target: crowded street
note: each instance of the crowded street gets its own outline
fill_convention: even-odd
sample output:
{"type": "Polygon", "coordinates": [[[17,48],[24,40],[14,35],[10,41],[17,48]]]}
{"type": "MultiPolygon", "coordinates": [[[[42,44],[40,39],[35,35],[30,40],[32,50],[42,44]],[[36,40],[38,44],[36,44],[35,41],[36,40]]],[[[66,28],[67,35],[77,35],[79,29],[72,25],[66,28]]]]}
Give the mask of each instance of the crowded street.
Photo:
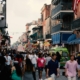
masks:
{"type": "Polygon", "coordinates": [[[80,0],[0,0],[0,80],[80,80],[80,0]]]}
{"type": "MultiPolygon", "coordinates": [[[[63,70],[61,70],[60,73],[61,73],[59,78],[58,76],[56,80],[67,80],[67,78],[66,77],[62,75],[63,70]]],[[[43,72],[43,80],[45,80],[45,72],[43,72]]],[[[36,75],[37,78],[35,79],[38,80],[38,72],[36,75]]]]}

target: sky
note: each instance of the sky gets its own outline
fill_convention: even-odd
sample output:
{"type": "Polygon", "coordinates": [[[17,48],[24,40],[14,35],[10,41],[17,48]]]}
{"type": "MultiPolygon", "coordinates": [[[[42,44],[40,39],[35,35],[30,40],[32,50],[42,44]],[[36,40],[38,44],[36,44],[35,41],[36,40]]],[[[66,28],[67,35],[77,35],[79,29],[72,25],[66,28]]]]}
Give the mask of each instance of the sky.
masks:
{"type": "Polygon", "coordinates": [[[9,35],[14,38],[11,38],[11,44],[12,44],[16,41],[17,41],[19,37],[22,33],[26,31],[26,26],[25,28],[26,23],[30,22],[34,20],[38,20],[36,19],[40,18],[41,9],[45,3],[50,4],[51,2],[51,0],[7,0],[7,19],[8,27],[9,35]]]}

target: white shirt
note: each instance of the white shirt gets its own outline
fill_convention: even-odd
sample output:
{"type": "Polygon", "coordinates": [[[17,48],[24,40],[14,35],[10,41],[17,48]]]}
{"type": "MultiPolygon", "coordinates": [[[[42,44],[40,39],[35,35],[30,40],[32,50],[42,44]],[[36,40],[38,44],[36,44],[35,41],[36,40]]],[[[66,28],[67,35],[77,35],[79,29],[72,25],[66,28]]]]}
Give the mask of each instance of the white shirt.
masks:
{"type": "Polygon", "coordinates": [[[46,65],[48,65],[48,63],[51,59],[51,57],[46,57],[46,65]]]}
{"type": "Polygon", "coordinates": [[[11,57],[9,56],[4,56],[4,58],[5,58],[7,62],[6,61],[6,65],[10,65],[11,61],[11,57]]]}
{"type": "Polygon", "coordinates": [[[30,60],[32,59],[33,55],[29,54],[28,56],[30,60]]]}
{"type": "Polygon", "coordinates": [[[32,55],[32,56],[31,60],[32,64],[37,64],[37,59],[38,59],[37,55],[32,55]]]}

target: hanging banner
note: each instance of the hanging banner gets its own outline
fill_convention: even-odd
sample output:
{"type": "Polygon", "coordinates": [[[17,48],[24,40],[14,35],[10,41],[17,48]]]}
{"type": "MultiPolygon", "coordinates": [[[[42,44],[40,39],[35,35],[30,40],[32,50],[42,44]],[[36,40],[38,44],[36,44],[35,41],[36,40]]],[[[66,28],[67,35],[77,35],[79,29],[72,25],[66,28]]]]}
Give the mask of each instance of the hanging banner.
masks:
{"type": "Polygon", "coordinates": [[[46,41],[45,43],[44,41],[44,46],[48,47],[49,45],[50,47],[50,43],[46,41]]]}
{"type": "Polygon", "coordinates": [[[31,41],[29,41],[26,46],[26,49],[30,52],[32,52],[33,48],[33,44],[31,43],[29,42],[31,41]]]}
{"type": "Polygon", "coordinates": [[[25,52],[24,46],[21,45],[23,44],[20,44],[17,49],[17,51],[21,52],[25,52]]]}

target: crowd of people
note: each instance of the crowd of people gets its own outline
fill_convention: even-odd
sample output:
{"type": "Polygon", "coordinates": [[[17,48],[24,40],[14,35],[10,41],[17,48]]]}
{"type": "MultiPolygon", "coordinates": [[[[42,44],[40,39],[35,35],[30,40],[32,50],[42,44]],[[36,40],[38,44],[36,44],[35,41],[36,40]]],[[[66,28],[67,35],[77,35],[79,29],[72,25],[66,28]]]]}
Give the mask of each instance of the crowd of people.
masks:
{"type": "MultiPolygon", "coordinates": [[[[35,51],[32,51],[32,53],[27,51],[26,53],[18,52],[15,50],[11,50],[3,49],[5,50],[0,50],[0,80],[37,80],[36,77],[36,72],[38,69],[39,80],[43,80],[42,77],[42,73],[44,69],[45,71],[45,76],[46,78],[50,77],[54,80],[55,80],[57,79],[55,78],[60,76],[60,62],[61,56],[59,52],[56,52],[56,54],[53,53],[51,56],[50,54],[46,52],[47,53],[43,53],[42,50],[40,53],[40,51],[36,53],[35,51]]],[[[64,69],[65,67],[65,75],[68,79],[69,80],[76,80],[76,75],[78,70],[78,78],[80,78],[80,55],[77,56],[79,57],[75,57],[74,54],[71,54],[70,56],[70,60],[66,62],[64,69]]]]}

